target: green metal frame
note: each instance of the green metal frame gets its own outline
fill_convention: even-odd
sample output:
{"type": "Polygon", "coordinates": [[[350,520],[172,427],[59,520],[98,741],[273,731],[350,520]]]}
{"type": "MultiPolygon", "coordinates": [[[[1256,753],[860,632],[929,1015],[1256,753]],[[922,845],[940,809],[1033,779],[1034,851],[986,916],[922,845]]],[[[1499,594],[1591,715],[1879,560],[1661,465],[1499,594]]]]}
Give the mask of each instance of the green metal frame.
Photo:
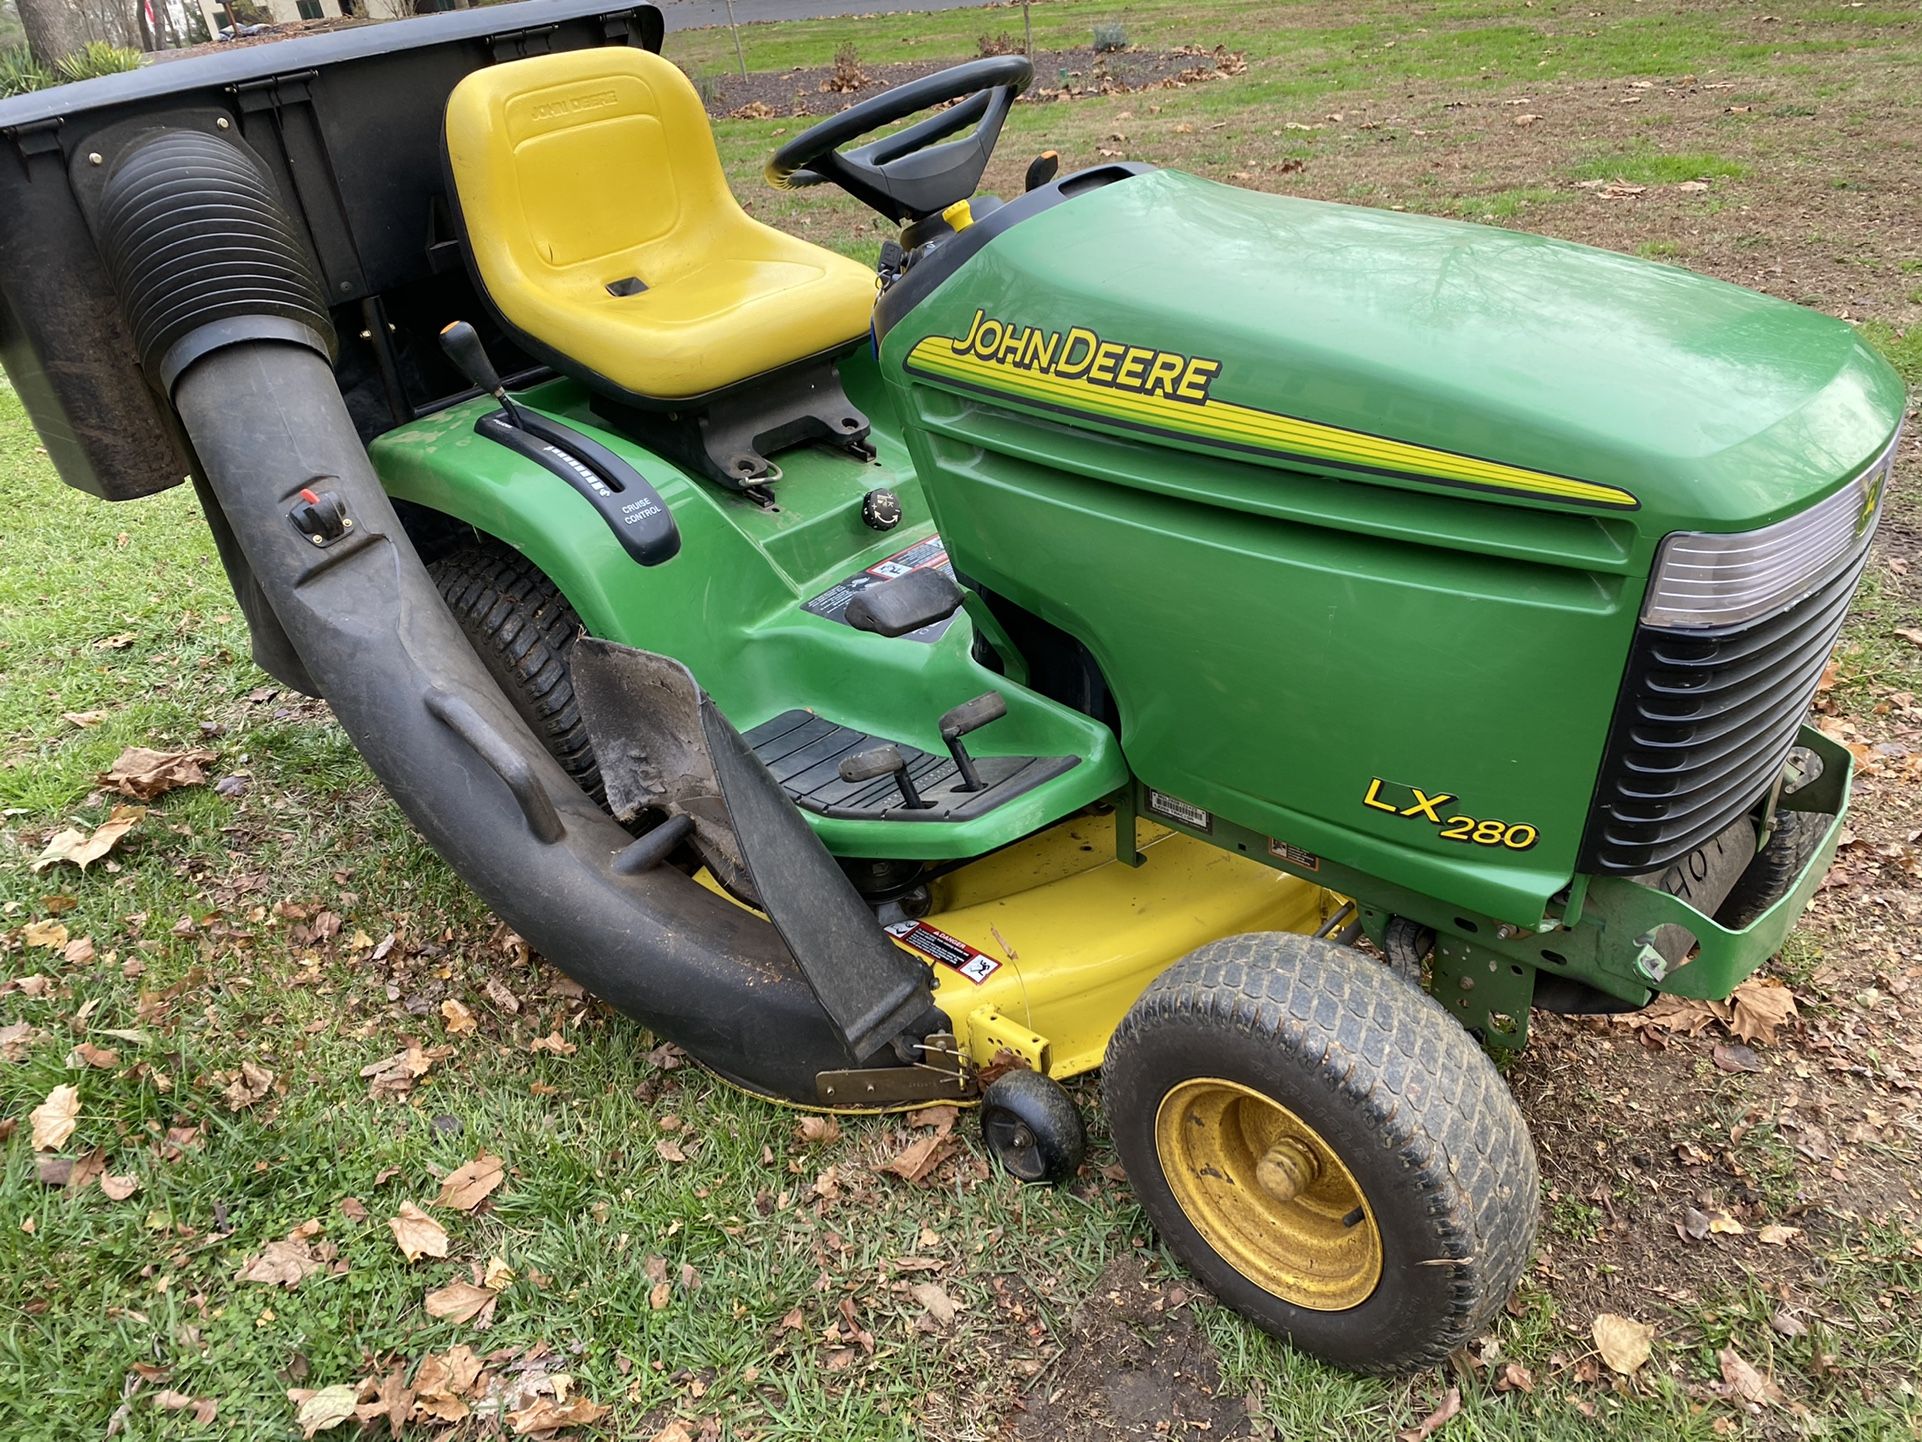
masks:
{"type": "MultiPolygon", "coordinates": [[[[454,406],[382,435],[370,451],[389,494],[462,521],[528,555],[559,587],[593,635],[673,655],[689,667],[742,731],[794,707],[816,708],[831,719],[937,753],[944,749],[935,724],[943,711],[991,688],[1004,693],[1009,713],[970,739],[976,754],[1076,755],[1077,766],[983,816],[966,822],[883,822],[807,816],[830,849],[845,856],[939,860],[980,856],[1120,790],[1128,778],[1119,747],[1106,727],[983,667],[973,656],[974,627],[993,623],[976,603],[932,644],[870,635],[808,612],[803,604],[833,584],[930,536],[934,528],[904,448],[882,424],[870,438],[880,455],[872,464],[824,448],[785,452],[776,510],[697,481],[603,425],[576,383],[556,379],[520,394],[518,403],[560,420],[632,460],[655,486],[683,533],[681,553],[655,568],[635,565],[587,501],[548,472],[474,431],[474,422],[497,408],[486,398],[454,406]],[[896,491],[905,516],[896,528],[878,533],[859,521],[861,497],[879,485],[896,491]]],[[[843,366],[851,398],[884,423],[889,410],[870,359],[862,354],[843,366]]],[[[1015,655],[1003,635],[998,654],[1015,655]]]]}

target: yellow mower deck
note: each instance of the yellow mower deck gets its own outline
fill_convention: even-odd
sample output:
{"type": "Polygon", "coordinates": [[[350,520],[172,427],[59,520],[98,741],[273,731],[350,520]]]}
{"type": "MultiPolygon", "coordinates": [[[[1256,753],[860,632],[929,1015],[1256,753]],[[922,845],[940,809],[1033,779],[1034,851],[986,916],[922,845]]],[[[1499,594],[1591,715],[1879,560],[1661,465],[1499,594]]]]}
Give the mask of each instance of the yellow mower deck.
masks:
{"type": "MultiPolygon", "coordinates": [[[[1312,933],[1343,901],[1325,889],[1144,821],[1139,823],[1143,864],[1133,868],[1117,860],[1113,816],[1072,818],[938,879],[932,885],[933,906],[924,918],[890,927],[897,943],[932,968],[936,1004],[952,1021],[956,1042],[975,1066],[987,1066],[1005,1052],[1047,1076],[1062,1080],[1100,1067],[1113,1029],[1154,977],[1192,950],[1219,938],[1264,930],[1312,933]]],[[[719,890],[705,871],[700,879],[719,890]]]]}

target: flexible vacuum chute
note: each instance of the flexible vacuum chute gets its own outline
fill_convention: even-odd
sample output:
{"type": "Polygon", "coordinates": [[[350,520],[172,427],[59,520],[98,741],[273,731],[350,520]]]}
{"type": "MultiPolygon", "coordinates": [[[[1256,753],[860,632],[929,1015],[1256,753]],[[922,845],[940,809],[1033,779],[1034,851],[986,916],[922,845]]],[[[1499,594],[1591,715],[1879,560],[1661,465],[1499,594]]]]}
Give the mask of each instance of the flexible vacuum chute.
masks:
{"type": "MultiPolygon", "coordinates": [[[[531,945],[619,1009],[639,1017],[723,1073],[761,1091],[812,1101],[818,1074],[881,1059],[899,1065],[901,1048],[940,1025],[923,968],[891,947],[871,921],[854,945],[878,994],[856,1009],[810,985],[810,974],[836,958],[796,958],[782,936],[821,935],[820,927],[776,925],[668,865],[615,866],[636,840],[578,789],[509,705],[454,622],[371,468],[331,372],[333,333],[312,264],[263,166],[245,146],[223,135],[176,128],[144,132],[109,159],[92,208],[93,227],[149,377],[171,401],[196,456],[198,475],[299,662],[381,782],[432,847],[531,945]]],[[[799,890],[760,899],[767,912],[865,909],[806,826],[784,828],[782,866],[755,867],[756,877],[799,877],[799,890]]],[[[767,804],[752,768],[744,771],[750,812],[767,804]]]]}

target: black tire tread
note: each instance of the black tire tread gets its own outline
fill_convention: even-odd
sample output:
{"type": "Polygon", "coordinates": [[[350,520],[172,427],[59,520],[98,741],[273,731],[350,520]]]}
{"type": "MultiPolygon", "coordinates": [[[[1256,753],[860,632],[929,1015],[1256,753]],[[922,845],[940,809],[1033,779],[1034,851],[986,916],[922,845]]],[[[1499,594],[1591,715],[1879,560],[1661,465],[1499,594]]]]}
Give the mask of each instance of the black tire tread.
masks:
{"type": "Polygon", "coordinates": [[[1027,1123],[1055,1158],[1048,1181],[1057,1185],[1072,1179],[1085,1156],[1086,1140],[1085,1126],[1073,1099],[1061,1084],[1035,1071],[1018,1068],[999,1075],[982,1093],[980,1118],[985,1144],[992,1155],[992,1145],[985,1140],[990,1114],[1004,1109],[1027,1123]]]}
{"type": "Polygon", "coordinates": [[[597,760],[571,684],[569,657],[582,626],[578,616],[551,580],[529,558],[498,542],[482,541],[438,560],[429,567],[442,596],[459,625],[513,704],[569,775],[598,803],[605,798],[597,760]]]}
{"type": "Polygon", "coordinates": [[[1717,911],[1715,920],[1732,931],[1746,928],[1784,894],[1821,844],[1827,818],[1802,812],[1783,811],[1774,833],[1737,879],[1717,911]]]}
{"type": "Polygon", "coordinates": [[[1441,1255],[1453,1262],[1451,1299],[1446,1318],[1363,1364],[1370,1370],[1399,1374],[1441,1364],[1455,1348],[1474,1337],[1503,1305],[1529,1263],[1537,1224],[1539,1176],[1533,1145],[1513,1096],[1486,1054],[1440,1005],[1357,952],[1287,933],[1258,933],[1218,940],[1174,965],[1149,987],[1117,1029],[1109,1046],[1104,1083],[1109,1116],[1115,1117],[1113,1090],[1141,1036],[1164,1025],[1253,1037],[1310,1061],[1321,1079],[1395,1145],[1409,1185],[1422,1193],[1441,1255]]]}

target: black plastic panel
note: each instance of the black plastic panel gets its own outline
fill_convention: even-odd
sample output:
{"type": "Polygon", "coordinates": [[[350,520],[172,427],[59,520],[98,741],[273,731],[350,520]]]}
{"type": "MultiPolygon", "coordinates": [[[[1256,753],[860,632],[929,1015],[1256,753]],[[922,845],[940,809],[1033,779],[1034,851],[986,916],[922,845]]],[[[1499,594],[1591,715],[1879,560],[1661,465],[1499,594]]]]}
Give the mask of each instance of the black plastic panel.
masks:
{"type": "MultiPolygon", "coordinates": [[[[178,484],[189,472],[188,452],[167,407],[137,363],[135,346],[69,177],[72,170],[105,178],[146,127],[198,129],[248,144],[313,263],[342,345],[336,376],[364,440],[463,388],[436,345],[439,327],[451,319],[485,320],[452,243],[439,159],[442,111],[453,85],[474,69],[520,56],[613,43],[659,49],[663,21],[655,7],[594,0],[528,0],[203,54],[0,102],[0,358],[64,481],[107,499],[127,499],[178,484]]],[[[522,357],[498,344],[496,355],[511,372],[522,357]]]]}
{"type": "Polygon", "coordinates": [[[803,809],[836,818],[902,821],[963,821],[982,815],[1077,765],[1076,757],[975,757],[985,788],[971,793],[957,790],[961,777],[953,760],[945,754],[932,754],[903,743],[843,726],[804,709],[795,708],[747,732],[744,739],[790,797],[803,809]],[[841,779],[838,766],[844,758],[884,744],[894,745],[908,765],[909,773],[927,806],[916,810],[905,807],[893,777],[854,782],[841,779]]]}
{"type": "Polygon", "coordinates": [[[1663,867],[1717,835],[1761,799],[1778,776],[1804,717],[1845,616],[1867,553],[1797,605],[1764,619],[1738,626],[1692,631],[1638,627],[1613,721],[1578,865],[1586,872],[1638,875],[1663,867]]]}

